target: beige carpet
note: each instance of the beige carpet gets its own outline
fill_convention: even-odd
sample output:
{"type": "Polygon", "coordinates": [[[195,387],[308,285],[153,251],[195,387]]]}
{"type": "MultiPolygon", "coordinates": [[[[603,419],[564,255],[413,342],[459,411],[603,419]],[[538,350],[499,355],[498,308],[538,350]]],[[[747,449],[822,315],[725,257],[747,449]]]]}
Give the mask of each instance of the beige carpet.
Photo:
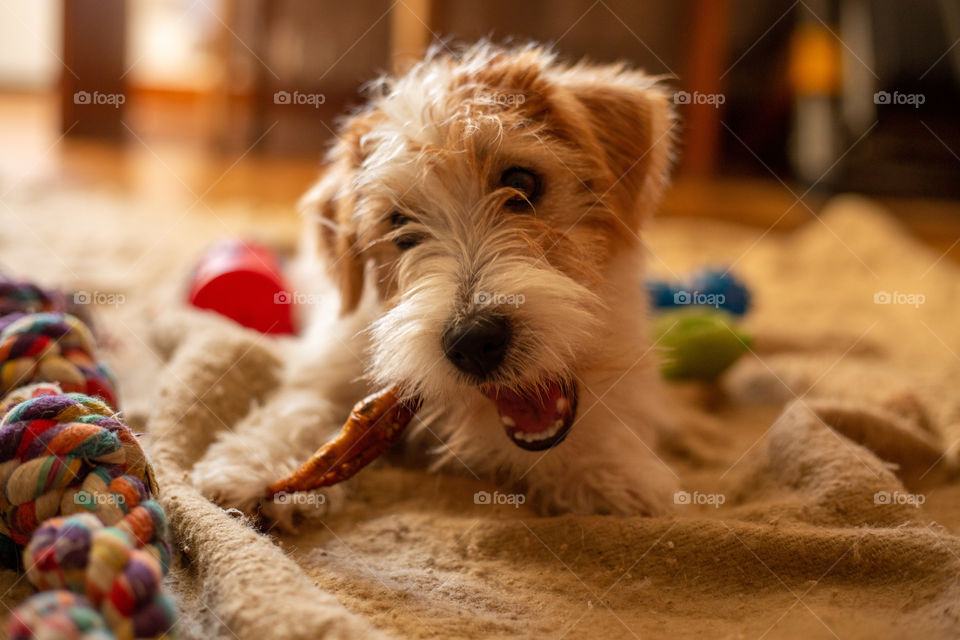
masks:
{"type": "MultiPolygon", "coordinates": [[[[233,424],[276,386],[281,366],[271,342],[206,316],[174,310],[188,266],[206,242],[219,235],[264,231],[262,221],[240,207],[193,219],[134,209],[114,195],[30,193],[0,211],[0,259],[6,268],[40,281],[125,295],[124,304],[99,310],[100,333],[120,378],[129,421],[150,430],[152,450],[183,555],[168,582],[182,609],[179,633],[186,638],[465,637],[875,638],[956,637],[960,630],[960,499],[956,455],[960,432],[957,375],[960,371],[960,275],[956,266],[911,240],[885,213],[861,198],[838,198],[814,222],[787,236],[702,221],[660,220],[649,234],[652,269],[680,273],[706,262],[733,264],[754,290],[757,303],[747,325],[756,337],[756,351],[740,362],[718,390],[678,385],[672,391],[685,407],[686,431],[670,444],[667,456],[692,499],[724,503],[679,505],[671,518],[538,517],[524,507],[474,505],[473,492],[496,488],[467,477],[442,477],[381,464],[362,473],[347,509],[296,535],[264,537],[196,495],[184,473],[219,431],[233,424]],[[889,292],[898,304],[874,304],[877,292],[889,292]]],[[[6,573],[1,584],[7,606],[25,594],[24,583],[6,573]]],[[[268,239],[292,246],[295,231],[287,226],[268,228],[268,239]]]]}

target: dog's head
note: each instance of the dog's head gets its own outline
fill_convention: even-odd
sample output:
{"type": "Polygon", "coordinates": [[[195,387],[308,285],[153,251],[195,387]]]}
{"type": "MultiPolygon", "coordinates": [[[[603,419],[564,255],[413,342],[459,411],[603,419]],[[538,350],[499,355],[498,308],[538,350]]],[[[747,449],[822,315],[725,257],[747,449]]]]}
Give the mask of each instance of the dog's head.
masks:
{"type": "Polygon", "coordinates": [[[506,51],[483,43],[457,55],[433,54],[402,77],[377,82],[369,106],[346,121],[329,158],[328,171],[306,198],[307,211],[317,217],[322,252],[341,291],[343,312],[357,307],[364,287],[374,287],[384,310],[372,327],[371,376],[380,383],[402,382],[409,392],[444,401],[484,395],[496,402],[504,426],[515,443],[526,449],[546,449],[562,440],[576,415],[577,369],[591,354],[609,308],[641,293],[638,285],[628,292],[611,278],[615,257],[638,250],[640,225],[651,214],[665,184],[671,152],[672,112],[667,98],[648,75],[619,66],[561,65],[550,52],[531,46],[506,51]]]}

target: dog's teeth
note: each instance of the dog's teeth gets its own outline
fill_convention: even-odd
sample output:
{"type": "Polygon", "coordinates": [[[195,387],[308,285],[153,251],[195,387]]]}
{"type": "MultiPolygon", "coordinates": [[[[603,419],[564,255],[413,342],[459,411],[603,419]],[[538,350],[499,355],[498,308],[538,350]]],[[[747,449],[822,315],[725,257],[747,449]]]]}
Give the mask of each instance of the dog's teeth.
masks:
{"type": "Polygon", "coordinates": [[[558,419],[550,429],[540,433],[529,433],[520,431],[513,434],[513,438],[529,443],[543,441],[554,437],[563,426],[563,421],[558,419]]]}
{"type": "Polygon", "coordinates": [[[503,415],[500,417],[502,424],[506,426],[511,428],[516,426],[515,420],[510,417],[511,416],[503,415]]]}
{"type": "Polygon", "coordinates": [[[559,414],[565,411],[567,406],[567,399],[564,397],[560,397],[556,403],[556,409],[559,414]]]}

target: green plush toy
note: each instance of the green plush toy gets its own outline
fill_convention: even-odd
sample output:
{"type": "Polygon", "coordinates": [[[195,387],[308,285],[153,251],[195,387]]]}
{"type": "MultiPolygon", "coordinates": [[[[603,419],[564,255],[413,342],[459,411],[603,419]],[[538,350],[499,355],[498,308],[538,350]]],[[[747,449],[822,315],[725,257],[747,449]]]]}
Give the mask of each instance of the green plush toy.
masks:
{"type": "Polygon", "coordinates": [[[750,337],[738,329],[730,315],[722,311],[700,307],[685,309],[657,314],[653,322],[654,336],[658,345],[664,349],[661,370],[664,377],[671,380],[692,379],[709,381],[715,379],[749,349],[750,337]]]}

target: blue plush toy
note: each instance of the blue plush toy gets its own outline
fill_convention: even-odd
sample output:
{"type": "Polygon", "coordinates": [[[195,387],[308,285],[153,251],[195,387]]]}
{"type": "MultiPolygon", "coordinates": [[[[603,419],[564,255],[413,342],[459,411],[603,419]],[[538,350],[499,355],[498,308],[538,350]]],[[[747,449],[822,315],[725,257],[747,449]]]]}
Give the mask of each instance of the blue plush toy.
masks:
{"type": "Polygon", "coordinates": [[[744,316],[750,305],[750,293],[745,285],[727,270],[716,268],[707,268],[694,273],[685,282],[673,283],[662,280],[649,280],[647,284],[653,308],[666,310],[675,308],[710,307],[723,310],[735,316],[744,316]]]}
{"type": "Polygon", "coordinates": [[[681,283],[653,280],[646,282],[655,316],[653,326],[656,342],[664,350],[661,371],[664,377],[672,380],[691,379],[710,381],[716,379],[749,349],[751,338],[736,325],[734,316],[743,317],[750,305],[750,294],[746,286],[727,270],[708,268],[697,272],[681,283]]]}

